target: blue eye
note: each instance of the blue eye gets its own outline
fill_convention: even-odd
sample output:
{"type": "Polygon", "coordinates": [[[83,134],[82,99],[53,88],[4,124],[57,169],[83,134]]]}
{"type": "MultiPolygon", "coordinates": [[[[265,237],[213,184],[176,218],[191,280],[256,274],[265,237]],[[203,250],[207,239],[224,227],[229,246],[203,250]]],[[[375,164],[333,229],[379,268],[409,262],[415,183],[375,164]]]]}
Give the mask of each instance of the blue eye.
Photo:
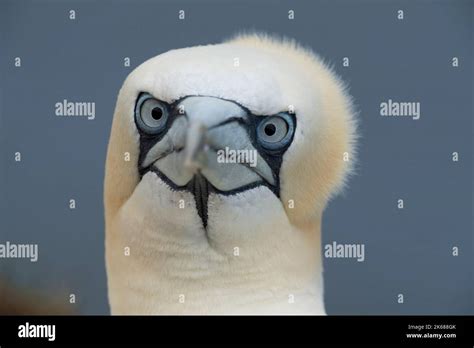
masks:
{"type": "Polygon", "coordinates": [[[135,116],[137,124],[141,130],[147,133],[152,134],[157,134],[161,132],[166,129],[168,119],[169,115],[168,109],[165,103],[159,101],[148,94],[143,94],[138,100],[135,110],[135,116]]]}
{"type": "Polygon", "coordinates": [[[282,113],[275,115],[266,117],[261,121],[257,127],[257,140],[263,147],[269,150],[278,150],[288,145],[292,138],[294,131],[294,121],[289,115],[282,113]]]}

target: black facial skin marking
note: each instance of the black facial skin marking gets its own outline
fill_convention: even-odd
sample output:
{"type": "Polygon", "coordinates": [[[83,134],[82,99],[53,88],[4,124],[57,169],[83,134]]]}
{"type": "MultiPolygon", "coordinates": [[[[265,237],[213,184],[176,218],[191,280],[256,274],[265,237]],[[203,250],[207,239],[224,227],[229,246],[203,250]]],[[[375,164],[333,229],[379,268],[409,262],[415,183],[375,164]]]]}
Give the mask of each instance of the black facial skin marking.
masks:
{"type": "MultiPolygon", "coordinates": [[[[199,173],[194,176],[189,183],[183,186],[179,186],[157,169],[152,163],[146,167],[141,166],[148,152],[156,143],[160,141],[170,128],[175,120],[179,117],[187,117],[185,113],[180,115],[178,105],[186,98],[195,96],[194,95],[186,96],[170,104],[161,102],[168,109],[169,115],[166,127],[162,133],[156,134],[148,134],[140,128],[137,122],[137,118],[140,112],[138,102],[140,98],[145,92],[139,94],[136,100],[134,120],[140,137],[140,150],[138,162],[138,171],[141,179],[146,173],[151,172],[155,173],[158,177],[174,190],[184,190],[192,193],[195,199],[196,207],[203,224],[204,228],[207,228],[208,214],[208,197],[211,192],[217,193],[223,195],[231,195],[251,189],[260,186],[267,186],[279,199],[280,195],[280,180],[279,175],[283,156],[286,151],[293,141],[294,131],[287,145],[277,150],[268,150],[261,146],[257,140],[256,133],[258,125],[271,115],[265,116],[257,116],[253,114],[245,107],[231,100],[222,99],[235,103],[245,110],[249,116],[247,120],[237,119],[230,119],[219,125],[232,122],[239,122],[245,128],[254,147],[271,168],[275,181],[275,185],[271,185],[267,181],[263,180],[246,185],[230,191],[221,191],[214,187],[204,176],[199,173]]],[[[294,114],[288,114],[293,121],[294,127],[296,130],[296,118],[294,114]]],[[[175,151],[181,151],[184,149],[175,149],[175,151]]]]}

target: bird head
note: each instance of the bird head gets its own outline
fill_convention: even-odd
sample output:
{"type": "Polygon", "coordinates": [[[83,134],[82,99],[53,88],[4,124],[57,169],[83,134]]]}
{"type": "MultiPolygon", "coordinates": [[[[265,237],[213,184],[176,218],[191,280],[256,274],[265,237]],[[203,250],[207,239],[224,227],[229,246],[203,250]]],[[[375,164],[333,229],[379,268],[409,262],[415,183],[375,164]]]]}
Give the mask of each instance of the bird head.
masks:
{"type": "MultiPolygon", "coordinates": [[[[317,239],[322,211],[330,198],[342,188],[353,163],[355,130],[351,101],[342,83],[316,55],[289,40],[279,40],[260,35],[247,35],[219,44],[173,50],[146,61],[129,75],[120,91],[116,106],[107,157],[105,185],[105,200],[108,249],[120,250],[128,245],[138,246],[141,254],[161,260],[169,266],[171,257],[177,259],[176,273],[188,263],[206,264],[207,272],[226,273],[246,268],[242,262],[233,268],[231,260],[237,247],[253,261],[260,260],[269,267],[300,267],[303,262],[312,262],[310,256],[297,265],[288,259],[316,255],[317,245],[308,242],[317,239]],[[194,256],[186,261],[183,250],[194,256]]],[[[117,265],[109,260],[121,256],[108,256],[110,269],[117,265]]]]}

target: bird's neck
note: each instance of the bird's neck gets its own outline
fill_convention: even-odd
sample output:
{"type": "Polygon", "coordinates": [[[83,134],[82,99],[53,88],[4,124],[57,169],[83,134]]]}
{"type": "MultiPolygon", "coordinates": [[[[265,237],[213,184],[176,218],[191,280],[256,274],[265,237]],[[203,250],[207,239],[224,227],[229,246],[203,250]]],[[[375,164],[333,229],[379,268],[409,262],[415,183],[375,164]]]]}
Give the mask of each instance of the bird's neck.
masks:
{"type": "Polygon", "coordinates": [[[194,220],[199,218],[193,210],[170,211],[170,216],[162,213],[166,207],[144,201],[145,194],[138,190],[116,216],[107,219],[107,265],[109,288],[109,297],[113,313],[124,314],[285,314],[324,314],[321,254],[320,247],[320,222],[313,222],[303,226],[296,226],[290,222],[280,203],[263,190],[258,197],[259,201],[267,210],[255,210],[255,203],[244,207],[236,201],[223,201],[239,197],[228,198],[210,197],[210,205],[216,208],[209,215],[209,229],[197,228],[194,220]],[[124,256],[123,249],[129,247],[130,256],[124,256]]]}
{"type": "MultiPolygon", "coordinates": [[[[325,314],[323,296],[322,270],[318,227],[317,237],[306,238],[287,245],[271,246],[274,251],[271,255],[263,249],[261,254],[248,252],[245,248],[235,249],[231,255],[221,253],[205,242],[187,245],[163,239],[157,243],[135,243],[132,239],[119,241],[118,245],[131,245],[131,256],[116,255],[112,270],[109,269],[109,283],[113,313],[136,314],[325,314]],[[153,254],[153,262],[149,261],[153,254]]],[[[293,230],[288,233],[303,234],[309,231],[293,230]]]]}

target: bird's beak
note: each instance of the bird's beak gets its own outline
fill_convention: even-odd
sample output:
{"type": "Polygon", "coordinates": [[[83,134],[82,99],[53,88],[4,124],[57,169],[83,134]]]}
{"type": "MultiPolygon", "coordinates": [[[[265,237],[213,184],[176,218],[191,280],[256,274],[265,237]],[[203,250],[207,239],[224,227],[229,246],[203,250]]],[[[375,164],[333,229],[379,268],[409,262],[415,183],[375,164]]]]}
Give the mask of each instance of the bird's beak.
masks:
{"type": "Polygon", "coordinates": [[[158,142],[151,147],[143,158],[140,165],[142,172],[150,171],[155,173],[175,189],[182,189],[190,191],[194,196],[198,213],[206,228],[207,218],[208,199],[210,192],[227,194],[247,189],[264,184],[274,189],[277,181],[271,168],[253,145],[251,123],[247,111],[236,103],[229,101],[211,97],[188,97],[180,102],[180,109],[185,110],[173,120],[171,126],[158,142]]]}
{"type": "Polygon", "coordinates": [[[210,184],[215,191],[228,192],[262,183],[275,186],[275,180],[272,170],[253,145],[249,128],[249,116],[246,110],[234,102],[212,97],[186,97],[180,104],[185,113],[176,118],[165,136],[150,149],[141,166],[151,166],[153,170],[163,175],[178,187],[188,187],[198,174],[210,184]]]}

